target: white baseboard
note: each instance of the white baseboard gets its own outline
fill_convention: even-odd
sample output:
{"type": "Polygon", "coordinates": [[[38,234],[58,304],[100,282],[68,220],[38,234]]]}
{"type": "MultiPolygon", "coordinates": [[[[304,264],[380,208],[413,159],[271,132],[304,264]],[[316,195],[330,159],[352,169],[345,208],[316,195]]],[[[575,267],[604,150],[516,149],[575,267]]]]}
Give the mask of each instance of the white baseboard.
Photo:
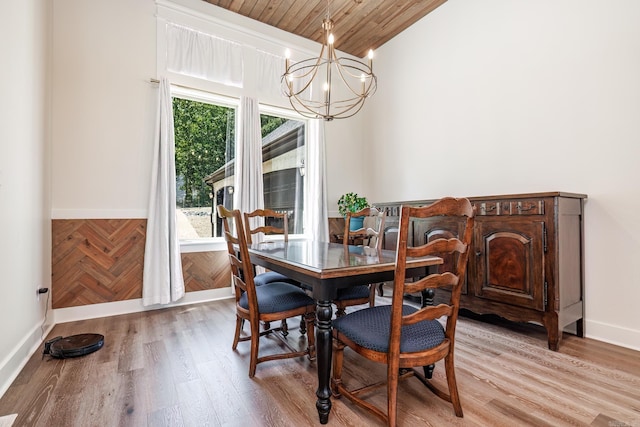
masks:
{"type": "Polygon", "coordinates": [[[14,422],[17,417],[18,414],[11,414],[4,416],[0,416],[0,427],[12,427],[14,422]]]}
{"type": "Polygon", "coordinates": [[[627,348],[640,351],[640,330],[632,329],[595,321],[587,321],[585,323],[585,336],[592,339],[605,342],[627,348]]]}
{"type": "Polygon", "coordinates": [[[35,326],[30,332],[0,364],[0,399],[34,353],[42,350],[43,341],[56,324],[102,317],[146,311],[203,302],[232,298],[231,287],[211,290],[188,292],[180,301],[165,305],[143,306],[142,299],[138,299],[107,303],[57,309],[53,310],[52,315],[47,316],[53,320],[43,333],[40,325],[35,326]]]}
{"type": "Polygon", "coordinates": [[[196,303],[232,298],[231,287],[201,291],[187,292],[183,298],[176,302],[164,305],[159,304],[151,306],[144,306],[141,299],[136,299],[107,303],[95,304],[57,309],[53,310],[55,324],[125,314],[154,310],[196,303]]]}
{"type": "Polygon", "coordinates": [[[44,325],[44,332],[41,324],[36,325],[9,354],[5,359],[0,362],[0,398],[1,398],[26,364],[31,356],[37,351],[42,349],[43,340],[55,325],[52,323],[49,325],[44,325]]]}

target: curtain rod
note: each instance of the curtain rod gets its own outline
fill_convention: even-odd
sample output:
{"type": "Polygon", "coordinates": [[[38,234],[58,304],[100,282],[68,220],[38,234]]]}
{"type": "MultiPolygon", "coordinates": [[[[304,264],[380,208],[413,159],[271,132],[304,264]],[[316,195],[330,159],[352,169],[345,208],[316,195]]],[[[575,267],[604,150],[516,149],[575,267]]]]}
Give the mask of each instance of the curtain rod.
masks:
{"type": "MultiPolygon", "coordinates": [[[[187,89],[202,91],[222,96],[226,96],[224,95],[202,89],[200,89],[189,86],[174,83],[170,83],[171,86],[174,86],[182,88],[187,89]]],[[[150,78],[150,82],[155,84],[159,84],[160,82],[161,81],[155,78],[150,78]]]]}

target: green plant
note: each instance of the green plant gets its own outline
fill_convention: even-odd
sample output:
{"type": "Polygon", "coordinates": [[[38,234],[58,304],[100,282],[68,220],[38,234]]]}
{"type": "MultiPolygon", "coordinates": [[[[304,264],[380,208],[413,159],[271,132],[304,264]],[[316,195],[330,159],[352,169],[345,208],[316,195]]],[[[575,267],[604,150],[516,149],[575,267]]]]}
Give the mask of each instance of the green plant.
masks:
{"type": "Polygon", "coordinates": [[[349,192],[343,195],[339,198],[338,203],[338,208],[339,212],[342,216],[346,216],[348,212],[356,212],[362,209],[366,208],[370,206],[366,198],[367,197],[361,197],[356,193],[349,192]]]}

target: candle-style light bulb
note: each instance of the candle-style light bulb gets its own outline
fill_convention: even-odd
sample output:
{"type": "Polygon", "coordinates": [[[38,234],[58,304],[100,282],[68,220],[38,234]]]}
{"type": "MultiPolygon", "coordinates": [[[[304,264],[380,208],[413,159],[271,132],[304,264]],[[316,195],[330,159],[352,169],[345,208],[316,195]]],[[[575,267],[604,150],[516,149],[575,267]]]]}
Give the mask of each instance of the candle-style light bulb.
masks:
{"type": "Polygon", "coordinates": [[[334,35],[331,33],[330,32],[328,39],[328,44],[333,45],[334,43],[334,35]]]}

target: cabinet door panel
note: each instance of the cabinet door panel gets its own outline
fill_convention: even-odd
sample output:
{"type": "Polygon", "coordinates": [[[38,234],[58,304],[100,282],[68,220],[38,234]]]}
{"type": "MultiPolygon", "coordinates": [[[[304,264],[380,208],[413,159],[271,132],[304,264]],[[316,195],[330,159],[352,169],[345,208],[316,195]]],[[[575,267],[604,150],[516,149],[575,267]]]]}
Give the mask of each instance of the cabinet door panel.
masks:
{"type": "Polygon", "coordinates": [[[397,242],[399,230],[397,225],[393,225],[391,226],[386,226],[383,232],[383,237],[382,235],[383,240],[382,247],[383,249],[392,250],[397,250],[397,242]]]}
{"type": "MultiPolygon", "coordinates": [[[[461,236],[464,231],[464,225],[459,221],[444,217],[440,218],[435,218],[414,220],[413,229],[413,240],[415,245],[421,245],[440,238],[448,239],[461,236]]],[[[443,258],[443,264],[437,268],[440,274],[445,271],[452,271],[457,260],[451,255],[445,255],[443,258]]],[[[467,280],[465,276],[462,288],[462,294],[467,294],[467,280]]]]}
{"type": "Polygon", "coordinates": [[[544,222],[512,221],[480,221],[476,222],[474,241],[476,281],[473,285],[475,295],[479,297],[539,310],[544,310],[544,255],[543,250],[544,228],[544,222]]]}

